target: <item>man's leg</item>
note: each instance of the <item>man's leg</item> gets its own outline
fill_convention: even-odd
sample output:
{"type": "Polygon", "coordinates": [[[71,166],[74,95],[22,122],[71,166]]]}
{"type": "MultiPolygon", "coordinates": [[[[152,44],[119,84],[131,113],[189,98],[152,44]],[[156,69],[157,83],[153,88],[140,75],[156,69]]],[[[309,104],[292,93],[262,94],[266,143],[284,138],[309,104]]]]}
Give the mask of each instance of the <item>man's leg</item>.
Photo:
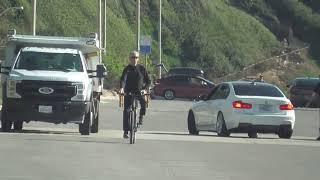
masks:
{"type": "Polygon", "coordinates": [[[125,96],[124,99],[124,103],[123,118],[123,129],[124,133],[123,137],[126,138],[128,138],[129,124],[129,119],[130,107],[132,103],[131,101],[131,97],[129,96],[125,96]]]}
{"type": "Polygon", "coordinates": [[[143,117],[146,113],[146,102],[144,96],[139,96],[138,101],[139,99],[140,105],[141,109],[140,107],[139,120],[139,124],[142,125],[143,123],[143,117]]]}

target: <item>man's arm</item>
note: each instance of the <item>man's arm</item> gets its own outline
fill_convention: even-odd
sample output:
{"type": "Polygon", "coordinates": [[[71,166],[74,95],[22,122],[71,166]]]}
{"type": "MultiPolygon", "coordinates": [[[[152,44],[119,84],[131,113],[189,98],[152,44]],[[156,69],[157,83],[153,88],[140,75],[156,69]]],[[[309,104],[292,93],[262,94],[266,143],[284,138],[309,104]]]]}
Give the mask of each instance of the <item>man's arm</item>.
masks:
{"type": "Polygon", "coordinates": [[[125,81],[127,72],[127,67],[125,67],[122,73],[120,80],[120,92],[122,88],[122,91],[125,85],[125,81]]]}
{"type": "Polygon", "coordinates": [[[149,90],[151,83],[150,77],[149,77],[148,73],[144,67],[144,76],[145,84],[144,89],[149,90]]]}

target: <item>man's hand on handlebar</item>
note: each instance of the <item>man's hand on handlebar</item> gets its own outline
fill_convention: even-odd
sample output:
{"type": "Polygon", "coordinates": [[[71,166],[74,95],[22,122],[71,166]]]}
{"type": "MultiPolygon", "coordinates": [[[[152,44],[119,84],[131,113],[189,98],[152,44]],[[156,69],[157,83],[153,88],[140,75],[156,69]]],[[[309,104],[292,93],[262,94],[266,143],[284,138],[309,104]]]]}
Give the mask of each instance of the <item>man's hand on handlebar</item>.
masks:
{"type": "Polygon", "coordinates": [[[120,87],[119,94],[124,94],[124,90],[125,89],[121,88],[120,87]]]}

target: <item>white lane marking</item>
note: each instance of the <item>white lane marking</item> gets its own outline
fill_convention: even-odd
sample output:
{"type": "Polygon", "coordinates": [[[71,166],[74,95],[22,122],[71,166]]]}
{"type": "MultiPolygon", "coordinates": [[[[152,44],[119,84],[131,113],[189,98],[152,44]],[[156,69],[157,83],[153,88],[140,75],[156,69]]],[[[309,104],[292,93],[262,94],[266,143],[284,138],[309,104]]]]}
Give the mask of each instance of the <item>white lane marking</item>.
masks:
{"type": "MultiPolygon", "coordinates": [[[[215,143],[222,143],[245,144],[275,145],[297,146],[320,147],[320,142],[315,140],[311,137],[294,136],[292,139],[280,139],[273,135],[258,135],[262,138],[254,139],[246,138],[245,134],[236,134],[235,136],[227,138],[222,137],[218,137],[212,133],[204,133],[198,136],[187,135],[187,132],[176,132],[154,131],[138,131],[137,136],[137,140],[150,140],[173,141],[192,142],[215,143]]],[[[42,137],[47,136],[56,138],[63,137],[68,137],[78,139],[84,139],[88,141],[103,141],[109,139],[122,139],[123,132],[120,130],[101,130],[96,134],[92,134],[89,136],[82,136],[78,133],[77,128],[72,129],[60,128],[36,128],[30,127],[25,130],[25,133],[0,133],[0,138],[4,136],[21,136],[25,137],[32,136],[37,136],[42,137]]]]}

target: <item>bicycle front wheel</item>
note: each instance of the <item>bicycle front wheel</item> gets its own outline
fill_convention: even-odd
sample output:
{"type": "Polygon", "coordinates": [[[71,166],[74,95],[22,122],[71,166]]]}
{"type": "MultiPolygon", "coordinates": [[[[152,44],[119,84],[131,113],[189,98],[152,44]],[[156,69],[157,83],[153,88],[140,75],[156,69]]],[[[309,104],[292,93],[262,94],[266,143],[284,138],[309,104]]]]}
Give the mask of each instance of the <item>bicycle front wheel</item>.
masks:
{"type": "Polygon", "coordinates": [[[136,129],[135,131],[136,127],[136,119],[135,115],[133,111],[131,111],[130,114],[130,144],[134,144],[135,142],[135,141],[136,136],[135,138],[136,129]]]}

